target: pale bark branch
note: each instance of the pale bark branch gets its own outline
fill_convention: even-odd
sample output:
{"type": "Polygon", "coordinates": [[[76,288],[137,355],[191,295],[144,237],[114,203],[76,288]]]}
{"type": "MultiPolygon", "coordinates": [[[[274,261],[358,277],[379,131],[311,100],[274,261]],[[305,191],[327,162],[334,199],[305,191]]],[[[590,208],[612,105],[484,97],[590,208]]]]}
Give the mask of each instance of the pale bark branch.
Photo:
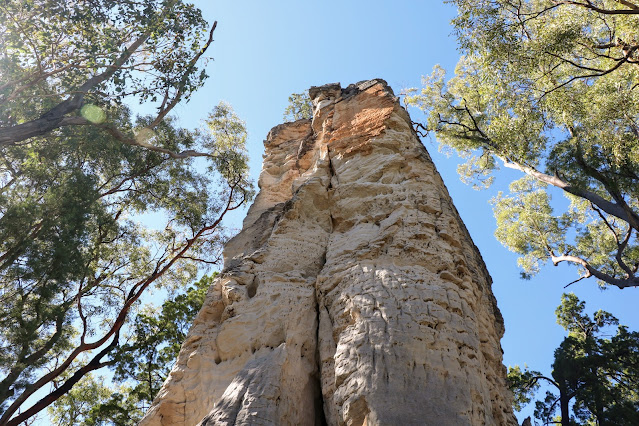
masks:
{"type": "Polygon", "coordinates": [[[629,216],[627,211],[623,207],[604,198],[592,192],[579,188],[573,186],[559,177],[550,175],[540,172],[532,167],[526,166],[499,156],[498,157],[502,160],[505,167],[521,171],[530,176],[540,181],[561,189],[571,194],[587,200],[591,202],[605,212],[622,220],[630,224],[634,219],[629,216]]]}
{"type": "MultiPolygon", "coordinates": [[[[214,155],[193,150],[188,150],[177,152],[151,144],[141,139],[131,138],[114,126],[106,124],[97,124],[89,121],[82,117],[67,117],[62,120],[63,125],[67,126],[74,125],[91,125],[102,129],[121,142],[133,146],[137,146],[152,151],[168,155],[172,158],[177,159],[183,159],[193,157],[212,157],[214,155]]],[[[146,126],[142,129],[146,129],[150,130],[150,126],[146,126]]]]}
{"type": "Polygon", "coordinates": [[[564,255],[556,256],[551,253],[550,257],[555,266],[562,262],[568,262],[577,264],[581,266],[586,270],[586,274],[584,278],[588,278],[592,276],[608,284],[613,285],[621,289],[631,287],[635,287],[639,286],[639,279],[636,277],[629,277],[625,279],[620,279],[600,271],[593,267],[585,260],[579,257],[570,255],[564,255]]]}

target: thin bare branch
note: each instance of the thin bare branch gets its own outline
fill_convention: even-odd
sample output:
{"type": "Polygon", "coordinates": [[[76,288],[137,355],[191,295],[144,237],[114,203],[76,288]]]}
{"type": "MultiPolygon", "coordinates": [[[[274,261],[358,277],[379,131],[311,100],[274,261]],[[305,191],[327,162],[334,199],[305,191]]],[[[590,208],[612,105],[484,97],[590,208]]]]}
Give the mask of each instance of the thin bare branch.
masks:
{"type": "Polygon", "coordinates": [[[171,259],[162,259],[157,263],[154,271],[146,278],[137,282],[128,293],[126,300],[118,315],[109,329],[102,337],[94,342],[81,344],[73,350],[59,366],[42,377],[29,387],[9,406],[0,419],[0,424],[13,425],[18,425],[30,417],[41,411],[62,396],[87,373],[106,365],[99,361],[117,346],[119,334],[125,322],[132,305],[136,302],[150,285],[165,274],[178,260],[182,259],[203,234],[219,226],[226,214],[234,208],[233,201],[236,187],[241,180],[241,175],[234,184],[230,184],[230,189],[225,207],[213,223],[203,227],[191,238],[186,240],[181,249],[171,259]],[[12,417],[29,397],[47,384],[53,381],[68,369],[71,364],[81,353],[102,347],[112,338],[112,342],[97,355],[86,365],[78,370],[60,387],[39,400],[27,410],[12,417]]]}
{"type": "Polygon", "coordinates": [[[559,4],[572,5],[581,7],[592,10],[599,13],[606,15],[626,15],[639,14],[639,9],[633,4],[624,0],[616,0],[620,3],[630,8],[628,9],[606,9],[600,8],[594,5],[590,1],[584,2],[575,1],[569,0],[553,0],[553,4],[559,4]]]}

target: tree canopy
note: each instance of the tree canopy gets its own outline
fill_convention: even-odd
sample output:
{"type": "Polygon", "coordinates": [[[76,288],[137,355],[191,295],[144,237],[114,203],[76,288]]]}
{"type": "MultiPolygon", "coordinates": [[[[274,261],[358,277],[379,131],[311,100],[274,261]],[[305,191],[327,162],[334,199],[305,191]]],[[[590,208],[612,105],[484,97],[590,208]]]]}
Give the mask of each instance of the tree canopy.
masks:
{"type": "Polygon", "coordinates": [[[312,102],[307,91],[300,93],[294,93],[289,96],[288,101],[289,103],[283,114],[283,118],[285,122],[289,122],[304,119],[311,119],[313,113],[312,102]]]}
{"type": "Polygon", "coordinates": [[[115,363],[112,367],[116,384],[111,386],[99,381],[90,374],[86,376],[68,393],[56,401],[48,410],[51,419],[61,426],[113,424],[120,425],[137,425],[150,406],[161,385],[167,377],[178,355],[181,345],[192,322],[203,303],[207,290],[218,273],[214,273],[199,280],[182,292],[166,300],[160,308],[147,307],[137,314],[130,329],[130,335],[126,344],[120,346],[114,356],[115,363]]]}
{"type": "Polygon", "coordinates": [[[501,194],[494,199],[498,239],[511,250],[519,254],[524,276],[536,273],[548,259],[554,264],[569,262],[580,267],[580,278],[594,277],[602,284],[623,288],[639,285],[639,247],[637,237],[639,226],[639,48],[635,33],[639,25],[639,3],[623,0],[562,1],[556,0],[451,0],[458,7],[458,16],[453,22],[463,55],[452,78],[446,82],[444,70],[437,68],[425,81],[421,91],[413,90],[406,98],[407,103],[422,108],[428,117],[424,129],[435,133],[440,142],[461,152],[469,160],[458,169],[463,178],[482,188],[492,183],[492,174],[500,165],[522,172],[522,179],[512,184],[510,195],[501,194]],[[568,203],[550,202],[557,191],[567,195],[568,203]],[[568,205],[561,214],[554,212],[564,204],[568,205]]]}
{"type": "Polygon", "coordinates": [[[246,127],[229,105],[221,103],[210,113],[201,130],[182,129],[168,113],[181,101],[185,101],[207,78],[200,62],[211,43],[215,24],[209,27],[196,7],[178,0],[95,1],[19,0],[0,4],[0,309],[0,424],[19,424],[60,398],[91,372],[122,361],[122,348],[129,344],[140,321],[127,325],[132,312],[146,312],[141,301],[151,289],[162,288],[170,294],[194,279],[200,267],[217,262],[225,235],[221,222],[227,212],[239,207],[253,195],[247,178],[246,127]],[[155,106],[155,114],[134,117],[128,105],[139,102],[155,106]]]}
{"type": "Polygon", "coordinates": [[[2,40],[0,99],[0,146],[14,145],[31,137],[45,135],[57,128],[89,125],[101,128],[122,142],[134,145],[145,145],[144,138],[134,137],[126,127],[120,128],[115,120],[104,121],[110,107],[121,105],[124,100],[134,98],[141,102],[158,101],[157,114],[145,127],[152,128],[159,124],[177,103],[188,97],[202,85],[207,76],[199,67],[198,62],[213,40],[214,25],[207,31],[207,24],[198,8],[178,0],[144,0],[124,2],[109,0],[67,2],[59,0],[20,0],[0,3],[0,33],[2,40]]]}
{"type": "Polygon", "coordinates": [[[514,391],[516,411],[529,402],[539,388],[540,381],[550,386],[553,391],[547,391],[543,400],[536,402],[535,417],[547,424],[557,423],[565,426],[581,424],[614,425],[636,425],[639,421],[639,333],[629,331],[625,326],[618,326],[618,320],[610,313],[599,310],[591,316],[585,313],[585,304],[573,294],[563,294],[561,305],[556,309],[557,322],[569,333],[556,350],[550,378],[537,371],[523,370],[518,366],[509,368],[508,376],[510,388],[514,391]],[[610,338],[606,338],[612,326],[617,326],[616,333],[610,338]]]}

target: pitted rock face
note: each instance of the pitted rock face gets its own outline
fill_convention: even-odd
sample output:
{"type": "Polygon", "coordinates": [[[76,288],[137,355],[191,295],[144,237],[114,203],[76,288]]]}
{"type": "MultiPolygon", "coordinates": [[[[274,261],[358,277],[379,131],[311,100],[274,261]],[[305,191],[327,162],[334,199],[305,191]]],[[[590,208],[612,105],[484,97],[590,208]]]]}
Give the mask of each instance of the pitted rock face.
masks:
{"type": "Polygon", "coordinates": [[[507,388],[500,344],[504,325],[492,293],[490,277],[429,156],[412,129],[409,116],[383,80],[369,80],[343,89],[337,84],[310,88],[315,117],[274,127],[265,141],[266,153],[259,181],[260,191],[245,220],[243,230],[225,246],[225,269],[212,287],[184,343],[174,368],[143,421],[142,425],[515,425],[507,388]]]}

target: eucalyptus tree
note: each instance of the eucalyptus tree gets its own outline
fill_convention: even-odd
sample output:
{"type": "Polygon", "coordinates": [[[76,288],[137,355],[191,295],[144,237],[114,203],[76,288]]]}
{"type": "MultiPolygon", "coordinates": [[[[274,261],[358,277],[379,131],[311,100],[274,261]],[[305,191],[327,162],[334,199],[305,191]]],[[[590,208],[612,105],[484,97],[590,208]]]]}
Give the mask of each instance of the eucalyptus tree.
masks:
{"type": "Polygon", "coordinates": [[[187,100],[207,79],[201,63],[212,41],[216,25],[209,26],[197,8],[180,0],[77,0],[17,0],[0,3],[0,424],[20,424],[70,391],[86,375],[117,362],[126,341],[127,324],[132,314],[141,309],[141,298],[153,288],[163,288],[170,292],[194,279],[199,266],[217,262],[225,235],[221,222],[227,212],[237,208],[251,197],[244,145],[247,136],[245,126],[228,105],[222,103],[213,109],[201,130],[182,129],[168,114],[179,102],[187,100]],[[126,104],[141,102],[155,107],[155,114],[134,118],[126,104]]]}
{"type": "Polygon", "coordinates": [[[585,304],[573,294],[563,294],[561,305],[556,309],[557,322],[569,333],[556,350],[550,376],[516,366],[509,368],[508,377],[510,387],[515,396],[515,409],[520,410],[522,406],[530,402],[543,382],[552,389],[546,392],[544,399],[536,401],[535,417],[547,424],[559,424],[566,426],[581,424],[612,425],[636,425],[639,421],[639,333],[629,331],[610,313],[599,310],[591,316],[585,313],[585,304]],[[611,338],[606,337],[614,326],[618,326],[611,338]]]}
{"type": "Polygon", "coordinates": [[[289,102],[284,112],[283,116],[284,122],[289,122],[304,119],[311,119],[313,114],[312,102],[307,91],[300,93],[294,93],[289,96],[288,101],[289,102]]]}
{"type": "Polygon", "coordinates": [[[85,376],[70,392],[63,396],[48,408],[49,417],[60,426],[114,424],[120,426],[137,424],[148,409],[175,362],[187,332],[203,303],[207,291],[217,273],[203,277],[188,288],[165,301],[160,308],[147,307],[136,316],[130,329],[130,336],[126,343],[120,346],[114,355],[115,364],[111,367],[114,373],[114,383],[104,383],[89,375],[85,376]]]}
{"type": "Polygon", "coordinates": [[[636,37],[639,26],[639,3],[632,0],[450,0],[459,10],[453,23],[463,55],[452,78],[446,81],[444,70],[437,68],[425,81],[421,91],[413,90],[406,98],[408,104],[420,107],[429,116],[422,129],[435,133],[440,142],[461,152],[468,161],[458,169],[463,178],[483,187],[491,184],[494,171],[501,166],[522,172],[523,179],[513,182],[510,195],[501,194],[494,199],[498,239],[511,250],[519,254],[524,276],[536,273],[548,259],[555,265],[566,262],[577,265],[581,278],[595,277],[600,284],[625,288],[639,285],[639,247],[637,236],[639,229],[639,42],[636,37]],[[560,214],[553,210],[563,203],[551,203],[552,192],[566,194],[570,204],[560,214]]]}

